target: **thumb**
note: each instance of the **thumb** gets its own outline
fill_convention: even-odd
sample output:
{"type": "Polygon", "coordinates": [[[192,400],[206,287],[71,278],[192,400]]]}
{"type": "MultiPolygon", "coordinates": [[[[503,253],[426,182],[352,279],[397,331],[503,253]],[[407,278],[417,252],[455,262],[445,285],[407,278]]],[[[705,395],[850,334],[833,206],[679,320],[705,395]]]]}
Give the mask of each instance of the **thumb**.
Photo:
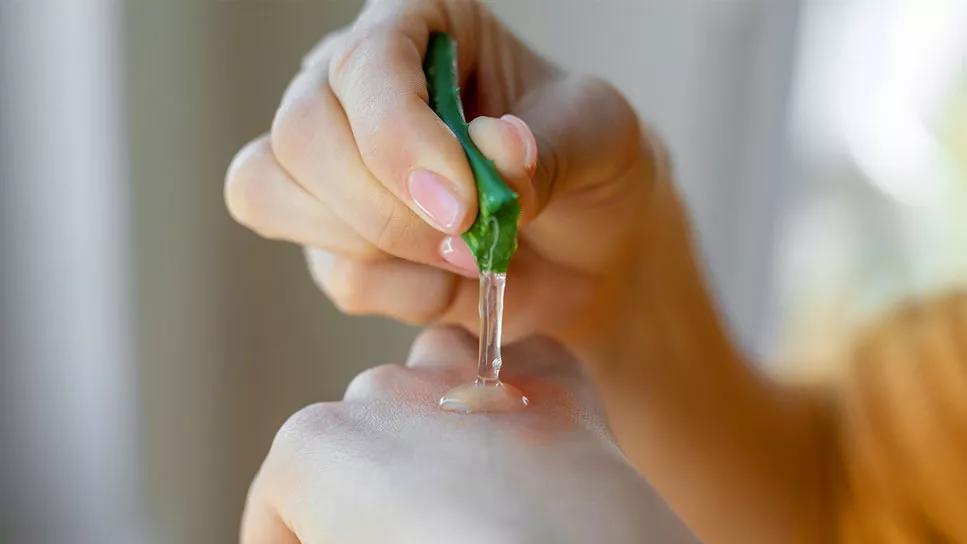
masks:
{"type": "Polygon", "coordinates": [[[533,179],[539,209],[551,201],[574,191],[586,191],[596,185],[612,182],[629,168],[632,162],[641,155],[642,133],[636,112],[618,90],[602,79],[591,77],[570,77],[532,90],[512,109],[531,129],[538,145],[538,160],[533,179]]]}
{"type": "Polygon", "coordinates": [[[494,161],[498,170],[520,197],[524,225],[535,217],[552,199],[577,189],[588,189],[597,184],[607,183],[620,175],[639,154],[642,146],[642,134],[635,111],[622,95],[611,85],[597,78],[585,77],[571,77],[529,91],[513,109],[515,115],[508,114],[500,118],[479,117],[470,122],[470,134],[482,153],[494,161]]]}
{"type": "Polygon", "coordinates": [[[514,115],[508,114],[498,118],[482,116],[474,119],[469,125],[469,131],[471,138],[483,154],[493,161],[498,171],[511,188],[518,194],[521,211],[521,223],[525,224],[538,213],[537,193],[532,179],[537,165],[538,146],[535,137],[524,121],[514,115]]]}

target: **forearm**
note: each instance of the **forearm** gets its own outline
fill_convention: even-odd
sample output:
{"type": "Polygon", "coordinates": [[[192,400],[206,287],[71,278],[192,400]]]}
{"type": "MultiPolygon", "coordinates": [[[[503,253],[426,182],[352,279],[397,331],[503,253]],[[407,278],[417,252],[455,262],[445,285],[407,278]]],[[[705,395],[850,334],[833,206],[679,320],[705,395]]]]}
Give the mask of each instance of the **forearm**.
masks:
{"type": "Polygon", "coordinates": [[[608,331],[578,347],[579,355],[586,361],[604,400],[612,429],[629,459],[645,474],[702,539],[715,542],[789,542],[812,538],[803,532],[814,524],[821,472],[815,412],[809,401],[771,384],[745,363],[726,337],[697,268],[684,213],[670,182],[657,185],[646,210],[654,220],[642,242],[647,249],[624,295],[608,331]]]}

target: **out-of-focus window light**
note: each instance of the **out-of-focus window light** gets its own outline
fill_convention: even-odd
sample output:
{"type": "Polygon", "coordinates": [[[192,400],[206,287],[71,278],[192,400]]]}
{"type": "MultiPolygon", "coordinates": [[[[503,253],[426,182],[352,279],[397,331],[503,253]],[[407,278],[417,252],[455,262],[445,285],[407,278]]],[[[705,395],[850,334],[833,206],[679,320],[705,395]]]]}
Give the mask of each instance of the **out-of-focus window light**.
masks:
{"type": "Polygon", "coordinates": [[[967,3],[960,0],[856,0],[804,3],[790,122],[791,176],[795,181],[783,209],[783,224],[777,237],[776,312],[782,323],[777,346],[782,357],[801,361],[838,352],[854,328],[899,299],[942,289],[967,286],[967,31],[967,3]]]}
{"type": "Polygon", "coordinates": [[[941,185],[950,181],[947,161],[930,127],[943,106],[963,58],[965,32],[964,18],[956,15],[966,6],[963,2],[895,2],[885,13],[888,17],[882,52],[878,59],[875,50],[869,56],[875,63],[872,84],[879,90],[871,95],[860,80],[850,86],[855,92],[847,106],[858,114],[853,122],[847,124],[847,144],[851,154],[870,181],[890,196],[906,204],[927,204],[944,194],[941,185]]]}
{"type": "Polygon", "coordinates": [[[804,92],[823,101],[804,104],[804,108],[797,112],[807,145],[824,150],[830,145],[845,149],[870,182],[887,195],[903,204],[925,205],[943,196],[942,184],[950,182],[949,159],[938,145],[934,127],[956,85],[962,83],[964,62],[967,57],[967,3],[957,0],[876,0],[850,3],[815,3],[812,11],[837,10],[840,17],[839,26],[831,26],[825,13],[814,13],[812,26],[807,21],[803,43],[803,84],[823,87],[804,92]]]}

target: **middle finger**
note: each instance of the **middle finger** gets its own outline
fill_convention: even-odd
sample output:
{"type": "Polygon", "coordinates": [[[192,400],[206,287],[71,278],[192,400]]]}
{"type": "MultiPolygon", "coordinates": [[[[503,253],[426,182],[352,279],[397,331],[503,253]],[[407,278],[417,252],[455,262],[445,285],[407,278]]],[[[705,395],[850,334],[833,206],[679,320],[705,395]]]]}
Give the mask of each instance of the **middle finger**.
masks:
{"type": "Polygon", "coordinates": [[[274,120],[271,135],[272,148],[281,165],[310,193],[323,202],[363,237],[388,254],[408,260],[436,266],[446,267],[437,249],[445,235],[432,229],[375,178],[363,163],[344,112],[328,84],[325,67],[317,67],[298,75],[287,91],[274,120]]]}

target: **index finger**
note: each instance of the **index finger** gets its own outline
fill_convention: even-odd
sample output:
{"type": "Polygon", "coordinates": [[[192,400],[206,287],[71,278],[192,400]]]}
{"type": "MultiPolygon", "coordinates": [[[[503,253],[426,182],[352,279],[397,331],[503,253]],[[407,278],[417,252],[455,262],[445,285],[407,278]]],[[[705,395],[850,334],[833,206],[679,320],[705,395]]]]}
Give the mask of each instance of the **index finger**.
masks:
{"type": "Polygon", "coordinates": [[[443,232],[458,234],[467,229],[476,216],[476,189],[474,179],[462,149],[455,137],[429,106],[422,59],[431,31],[445,31],[469,37],[460,44],[471,46],[468,32],[462,29],[469,15],[459,10],[476,9],[473,2],[445,6],[435,2],[397,2],[375,3],[368,6],[330,65],[330,85],[344,110],[364,164],[381,183],[432,226],[443,232]]]}

